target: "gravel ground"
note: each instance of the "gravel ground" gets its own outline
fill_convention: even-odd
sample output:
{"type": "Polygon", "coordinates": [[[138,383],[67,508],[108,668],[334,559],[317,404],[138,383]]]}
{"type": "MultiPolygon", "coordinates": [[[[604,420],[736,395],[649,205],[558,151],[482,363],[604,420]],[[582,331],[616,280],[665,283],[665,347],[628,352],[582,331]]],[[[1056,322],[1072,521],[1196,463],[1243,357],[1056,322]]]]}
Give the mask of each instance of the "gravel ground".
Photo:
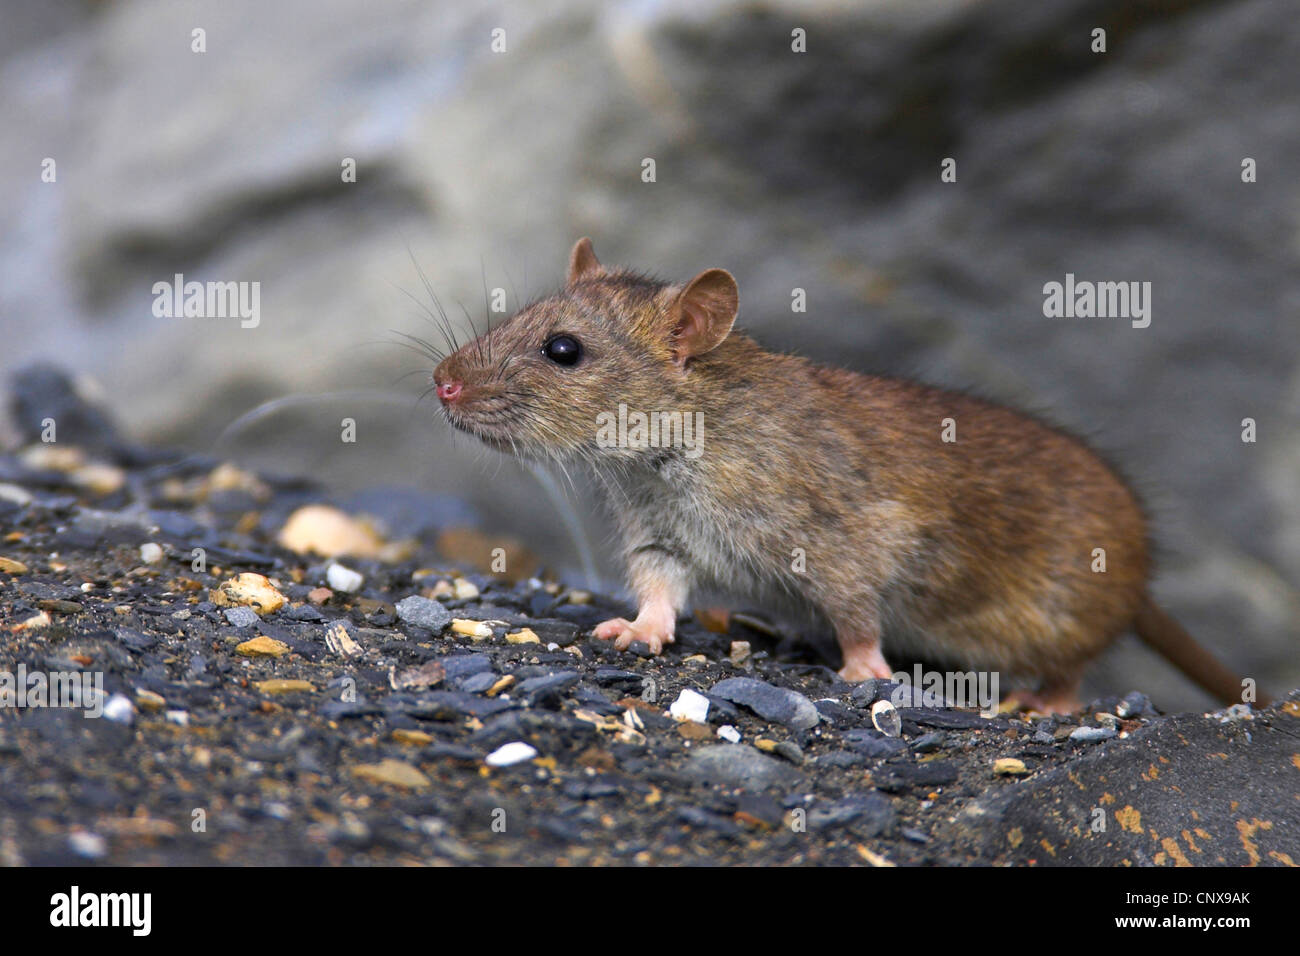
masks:
{"type": "Polygon", "coordinates": [[[1187,717],[1171,731],[1141,694],[1098,702],[1070,721],[935,707],[900,708],[897,736],[877,730],[870,710],[892,686],[845,684],[806,647],[734,618],[684,622],[677,643],[661,659],[616,650],[590,636],[593,623],[629,609],[535,576],[516,582],[459,568],[424,538],[401,542],[337,512],[307,511],[305,534],[355,535],[353,547],[379,556],[327,560],[286,549],[278,535],[298,508],[327,499],[307,484],[251,475],[225,464],[118,446],[95,453],[40,444],[0,460],[0,672],[100,675],[102,718],[72,707],[0,706],[0,864],[49,864],[808,864],[1178,863],[1193,851],[1178,840],[1180,816],[1201,807],[1190,833],[1201,862],[1296,861],[1299,705],[1289,701],[1264,712],[1187,717]],[[1223,769],[1206,782],[1160,789],[1147,765],[1176,780],[1179,763],[1219,752],[1223,769]],[[1139,790],[1162,827],[1131,826],[1139,790]],[[1051,795],[1084,787],[1098,785],[1077,807],[1051,795]],[[1096,807],[1111,815],[1111,829],[1091,840],[1096,807]],[[680,722],[668,710],[688,691],[679,706],[708,704],[680,722]],[[1179,742],[1149,756],[1171,732],[1179,742]]]}

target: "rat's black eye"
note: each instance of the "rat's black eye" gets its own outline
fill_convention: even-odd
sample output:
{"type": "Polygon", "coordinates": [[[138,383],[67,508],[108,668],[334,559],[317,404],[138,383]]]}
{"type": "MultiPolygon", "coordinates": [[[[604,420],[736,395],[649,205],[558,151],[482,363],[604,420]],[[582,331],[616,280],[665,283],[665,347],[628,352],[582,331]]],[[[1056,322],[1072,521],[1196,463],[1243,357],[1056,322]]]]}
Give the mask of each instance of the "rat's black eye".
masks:
{"type": "Polygon", "coordinates": [[[578,340],[568,335],[557,335],[546,342],[541,351],[545,357],[562,366],[574,366],[582,356],[582,346],[578,340]]]}

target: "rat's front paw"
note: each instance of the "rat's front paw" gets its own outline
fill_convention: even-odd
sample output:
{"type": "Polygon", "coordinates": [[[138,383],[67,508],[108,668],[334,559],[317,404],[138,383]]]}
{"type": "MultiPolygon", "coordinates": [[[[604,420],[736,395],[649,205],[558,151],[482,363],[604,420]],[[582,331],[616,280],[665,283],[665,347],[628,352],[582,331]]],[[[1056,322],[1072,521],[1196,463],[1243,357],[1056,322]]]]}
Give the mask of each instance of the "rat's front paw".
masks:
{"type": "Polygon", "coordinates": [[[621,618],[617,618],[600,623],[594,630],[595,636],[602,640],[614,640],[614,647],[621,651],[627,650],[633,642],[640,641],[648,645],[652,654],[659,655],[666,645],[674,642],[673,631],[660,625],[643,622],[639,619],[633,623],[621,618]]]}

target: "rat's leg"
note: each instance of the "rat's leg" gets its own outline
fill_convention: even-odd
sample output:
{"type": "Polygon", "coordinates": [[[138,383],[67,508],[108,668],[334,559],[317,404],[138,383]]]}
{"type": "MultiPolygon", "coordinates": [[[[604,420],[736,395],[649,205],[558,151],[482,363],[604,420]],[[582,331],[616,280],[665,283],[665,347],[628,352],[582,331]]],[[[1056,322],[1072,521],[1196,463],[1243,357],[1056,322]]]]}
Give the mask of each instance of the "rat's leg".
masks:
{"type": "Polygon", "coordinates": [[[839,675],[848,681],[859,682],[873,677],[887,679],[892,676],[893,670],[884,658],[881,650],[879,621],[875,614],[856,614],[847,622],[833,621],[836,638],[842,652],[843,662],[839,675]]]}
{"type": "Polygon", "coordinates": [[[673,643],[676,617],[685,604],[689,589],[689,577],[686,569],[672,551],[657,545],[647,545],[633,550],[628,558],[630,582],[638,598],[638,614],[634,621],[618,618],[603,622],[594,629],[595,637],[604,640],[613,639],[617,650],[626,650],[635,640],[646,643],[653,654],[661,653],[665,645],[673,643]]]}

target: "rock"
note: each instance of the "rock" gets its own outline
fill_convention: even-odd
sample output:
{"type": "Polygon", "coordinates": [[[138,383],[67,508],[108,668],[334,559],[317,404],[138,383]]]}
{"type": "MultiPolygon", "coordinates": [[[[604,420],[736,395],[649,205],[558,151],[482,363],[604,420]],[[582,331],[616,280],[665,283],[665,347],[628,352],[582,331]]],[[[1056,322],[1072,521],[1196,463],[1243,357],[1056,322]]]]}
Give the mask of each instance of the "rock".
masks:
{"type": "Polygon", "coordinates": [[[821,720],[817,709],[807,697],[795,691],[779,687],[751,678],[727,678],[710,688],[710,694],[749,708],[763,718],[781,723],[794,730],[808,730],[821,720]]]}
{"type": "Polygon", "coordinates": [[[224,609],[223,615],[232,627],[238,628],[249,627],[258,623],[260,618],[257,612],[250,607],[243,606],[224,609]]]}
{"type": "Polygon", "coordinates": [[[543,676],[529,678],[519,682],[515,693],[532,703],[536,703],[545,697],[559,695],[576,685],[580,678],[578,671],[566,670],[543,676]]]}
{"type": "Polygon", "coordinates": [[[47,612],[42,610],[17,622],[17,623],[11,626],[10,630],[17,633],[28,631],[39,630],[50,626],[52,620],[47,612]]]}
{"type": "Polygon", "coordinates": [[[1000,758],[994,761],[993,769],[994,775],[1005,776],[1020,776],[1028,774],[1030,772],[1023,760],[1015,758],[1000,758]]]}
{"type": "Polygon", "coordinates": [[[288,645],[278,640],[264,636],[260,636],[236,645],[235,652],[243,656],[254,657],[267,657],[280,658],[288,654],[290,650],[288,645]]]}
{"type": "Polygon", "coordinates": [[[691,721],[704,724],[707,720],[709,705],[708,698],[691,689],[687,688],[682,690],[677,698],[669,708],[669,713],[672,718],[679,721],[691,721]]]}
{"type": "Polygon", "coordinates": [[[425,732],[416,730],[400,728],[393,731],[392,737],[395,741],[400,743],[420,746],[424,746],[432,743],[435,739],[433,736],[425,732]]]}
{"type": "Polygon", "coordinates": [[[981,860],[998,865],[1027,863],[1085,866],[1200,866],[1220,868],[1275,864],[1296,859],[1296,787],[1274,782],[1294,779],[1299,720],[1276,712],[1272,720],[1241,724],[1222,724],[1194,713],[1155,720],[1102,747],[1077,748],[1068,764],[1043,769],[1010,786],[984,792],[957,814],[948,831],[972,847],[981,860]],[[1104,811],[1105,830],[1092,827],[1098,807],[1104,811]]]}
{"type": "Polygon", "coordinates": [[[524,742],[516,741],[502,746],[488,755],[485,759],[485,763],[491,767],[504,767],[531,760],[537,757],[538,753],[536,749],[524,742]]]}
{"type": "Polygon", "coordinates": [[[98,834],[83,830],[73,830],[68,836],[68,847],[75,854],[86,859],[96,860],[104,858],[108,852],[108,844],[106,839],[98,834]]]}
{"type": "Polygon", "coordinates": [[[316,688],[310,681],[294,679],[271,679],[254,683],[258,690],[265,694],[275,696],[294,693],[314,693],[316,688]]]}
{"type": "Polygon", "coordinates": [[[472,675],[492,671],[492,660],[488,655],[479,653],[462,654],[450,654],[440,659],[448,681],[457,681],[472,675]]]}
{"type": "Polygon", "coordinates": [[[5,557],[0,556],[0,573],[5,573],[17,575],[27,573],[28,569],[27,565],[20,561],[5,557]]]}
{"type": "Polygon", "coordinates": [[[115,723],[129,725],[134,722],[135,709],[130,700],[122,694],[114,694],[104,703],[102,717],[115,723]]]}
{"type": "Polygon", "coordinates": [[[314,554],[329,558],[346,555],[356,558],[378,558],[381,554],[384,543],[380,535],[366,522],[329,505],[315,504],[299,508],[289,517],[277,538],[279,544],[289,550],[304,554],[314,554]]]}
{"type": "Polygon", "coordinates": [[[883,759],[904,753],[908,750],[906,742],[898,738],[890,738],[873,729],[857,729],[844,732],[844,739],[851,749],[871,759],[883,759]]]}
{"type": "Polygon", "coordinates": [[[506,635],[506,641],[511,644],[531,644],[540,643],[540,639],[536,633],[529,628],[524,628],[506,635]]]}
{"type": "Polygon", "coordinates": [[[931,732],[923,735],[912,742],[911,748],[914,753],[922,754],[929,753],[941,748],[944,744],[946,738],[945,734],[938,732],[931,732]]]}
{"type": "MultiPolygon", "coordinates": [[[[464,678],[458,681],[456,685],[460,690],[469,693],[485,693],[493,691],[499,682],[497,675],[490,671],[483,671],[464,678]]],[[[511,684],[514,680],[512,675],[507,675],[511,684]]],[[[495,692],[500,693],[500,689],[495,692]]],[[[506,689],[502,686],[501,690],[506,689]]]]}
{"type": "MultiPolygon", "coordinates": [[[[481,621],[457,618],[451,620],[451,629],[454,633],[469,637],[476,641],[491,638],[494,634],[492,627],[481,621]]],[[[526,643],[526,641],[515,641],[511,643],[526,643]]],[[[537,643],[536,639],[531,643],[537,643]]]]}
{"type": "Polygon", "coordinates": [[[1080,726],[1069,734],[1069,739],[1073,741],[1087,743],[1110,739],[1117,735],[1117,730],[1113,728],[1080,726]]]}
{"type": "Polygon", "coordinates": [[[732,820],[715,813],[694,806],[685,806],[678,809],[678,819],[694,827],[708,829],[725,836],[736,837],[744,832],[741,826],[732,820]]]}
{"type": "Polygon", "coordinates": [[[348,659],[364,656],[364,650],[353,638],[350,633],[348,624],[341,620],[336,620],[325,629],[324,638],[327,647],[333,654],[348,659]]]}
{"type": "Polygon", "coordinates": [[[326,571],[326,579],[330,588],[336,592],[351,593],[358,591],[362,586],[364,579],[360,573],[336,562],[331,562],[326,571]]]}
{"type": "Polygon", "coordinates": [[[156,564],[162,561],[164,557],[164,551],[157,543],[149,542],[140,546],[140,553],[141,559],[144,563],[149,565],[156,564]]]}
{"type": "Polygon", "coordinates": [[[889,832],[895,826],[896,816],[892,802],[876,792],[849,796],[833,802],[816,804],[807,811],[807,823],[811,829],[819,831],[853,824],[864,836],[873,837],[889,832]]]}
{"type": "Polygon", "coordinates": [[[219,606],[248,606],[263,616],[279,610],[286,602],[285,596],[277,590],[264,575],[246,571],[226,581],[218,588],[210,592],[210,600],[219,606]]]}
{"type": "Polygon", "coordinates": [[[164,697],[150,690],[139,688],[136,692],[135,705],[139,710],[152,713],[162,712],[166,705],[166,701],[164,697]]]}
{"type": "Polygon", "coordinates": [[[790,786],[801,778],[800,773],[788,764],[765,755],[751,747],[735,744],[721,744],[702,748],[692,753],[687,772],[692,778],[707,784],[718,784],[746,789],[764,789],[775,786],[790,786]]]}
{"type": "Polygon", "coordinates": [[[724,725],[717,728],[716,732],[718,737],[730,743],[735,744],[741,743],[742,735],[734,726],[728,725],[724,725]]]}
{"type": "Polygon", "coordinates": [[[412,790],[425,790],[431,786],[430,780],[417,768],[405,762],[390,758],[386,758],[378,763],[353,766],[351,773],[354,777],[370,782],[384,784],[412,790]]]}
{"type": "Polygon", "coordinates": [[[750,660],[752,653],[751,644],[747,641],[733,641],[730,645],[728,656],[732,664],[738,666],[742,666],[750,660]]]}
{"type": "Polygon", "coordinates": [[[598,667],[595,673],[594,680],[600,686],[625,688],[638,691],[644,679],[640,673],[608,667],[598,667]]]}
{"type": "Polygon", "coordinates": [[[423,689],[435,686],[442,682],[446,674],[444,667],[438,660],[429,660],[417,667],[407,669],[395,674],[391,681],[393,688],[398,690],[417,689],[423,689]]]}
{"type": "Polygon", "coordinates": [[[436,634],[440,633],[452,620],[451,614],[441,602],[420,596],[409,596],[396,603],[396,614],[399,619],[414,626],[426,628],[436,634]]]}

